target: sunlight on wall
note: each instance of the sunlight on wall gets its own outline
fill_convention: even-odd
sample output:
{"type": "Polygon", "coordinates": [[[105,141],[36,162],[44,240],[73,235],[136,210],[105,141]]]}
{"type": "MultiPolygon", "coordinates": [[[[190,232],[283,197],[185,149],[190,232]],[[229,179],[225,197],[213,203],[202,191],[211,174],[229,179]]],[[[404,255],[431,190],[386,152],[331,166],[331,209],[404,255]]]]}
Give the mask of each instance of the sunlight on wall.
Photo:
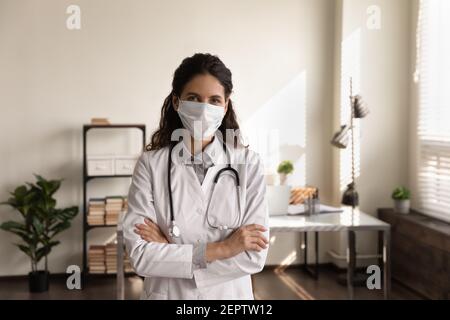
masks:
{"type": "Polygon", "coordinates": [[[245,135],[253,149],[260,154],[264,162],[266,173],[275,173],[279,162],[283,160],[291,160],[294,164],[295,169],[293,174],[290,178],[290,184],[301,185],[306,185],[306,157],[305,153],[306,143],[306,71],[303,71],[294,78],[255,112],[243,125],[245,135]]]}
{"type": "MultiPolygon", "coordinates": [[[[350,124],[351,115],[350,100],[350,78],[352,78],[352,95],[356,95],[360,92],[361,66],[361,30],[359,27],[343,40],[341,50],[342,50],[341,65],[341,96],[340,121],[341,125],[350,124]]],[[[350,137],[347,149],[340,149],[340,190],[343,191],[352,179],[351,139],[350,137]]],[[[360,131],[359,120],[355,119],[354,124],[355,132],[354,130],[355,178],[359,176],[360,172],[360,131]]]]}

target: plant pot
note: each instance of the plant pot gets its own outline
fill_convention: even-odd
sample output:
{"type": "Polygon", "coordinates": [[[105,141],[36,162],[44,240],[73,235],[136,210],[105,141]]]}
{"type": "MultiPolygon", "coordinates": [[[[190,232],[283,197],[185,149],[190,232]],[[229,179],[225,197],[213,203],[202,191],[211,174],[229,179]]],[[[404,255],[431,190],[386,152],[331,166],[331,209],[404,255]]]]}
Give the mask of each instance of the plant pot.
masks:
{"type": "Polygon", "coordinates": [[[287,214],[289,205],[289,201],[291,193],[291,187],[287,185],[278,185],[276,186],[267,186],[267,190],[266,197],[268,205],[269,215],[272,216],[279,215],[283,215],[287,214]]]}
{"type": "Polygon", "coordinates": [[[29,291],[32,292],[43,292],[48,291],[49,287],[49,275],[50,275],[48,271],[39,271],[35,272],[30,272],[28,276],[29,284],[29,291]]]}
{"type": "Polygon", "coordinates": [[[279,173],[279,177],[280,185],[284,185],[286,184],[287,176],[285,173],[279,173]]]}
{"type": "Polygon", "coordinates": [[[396,212],[404,214],[408,214],[410,210],[410,201],[409,199],[407,200],[394,200],[394,207],[396,212]]]}

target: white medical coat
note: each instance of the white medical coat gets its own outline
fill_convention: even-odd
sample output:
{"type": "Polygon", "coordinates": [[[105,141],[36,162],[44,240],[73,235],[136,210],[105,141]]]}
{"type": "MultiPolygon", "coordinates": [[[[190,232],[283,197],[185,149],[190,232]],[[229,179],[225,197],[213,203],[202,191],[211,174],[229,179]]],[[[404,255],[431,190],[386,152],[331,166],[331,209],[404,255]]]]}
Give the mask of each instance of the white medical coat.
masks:
{"type": "Polygon", "coordinates": [[[202,185],[191,167],[184,164],[192,158],[185,152],[179,152],[184,146],[182,141],[177,144],[172,153],[172,167],[171,171],[174,217],[181,234],[179,238],[170,239],[169,230],[171,224],[167,176],[169,147],[154,151],[146,151],[140,157],[135,168],[128,196],[128,211],[123,220],[123,226],[125,242],[131,263],[137,274],[145,277],[142,299],[254,299],[250,275],[261,271],[265,263],[268,248],[261,251],[245,251],[231,258],[213,261],[202,268],[193,263],[193,244],[197,242],[217,242],[225,239],[234,230],[218,230],[210,227],[206,220],[206,208],[210,199],[208,219],[212,225],[224,224],[233,227],[256,223],[265,226],[267,230],[264,234],[269,239],[268,211],[265,195],[266,191],[262,164],[258,155],[247,148],[234,148],[226,145],[232,160],[232,167],[238,171],[240,180],[240,194],[242,213],[239,220],[239,202],[237,197],[234,177],[229,173],[222,173],[211,197],[213,180],[219,170],[225,167],[228,161],[223,151],[222,142],[216,137],[212,143],[215,165],[208,169],[202,185]],[[155,222],[171,243],[147,242],[134,232],[135,224],[144,222],[144,218],[148,218],[155,222]]]}

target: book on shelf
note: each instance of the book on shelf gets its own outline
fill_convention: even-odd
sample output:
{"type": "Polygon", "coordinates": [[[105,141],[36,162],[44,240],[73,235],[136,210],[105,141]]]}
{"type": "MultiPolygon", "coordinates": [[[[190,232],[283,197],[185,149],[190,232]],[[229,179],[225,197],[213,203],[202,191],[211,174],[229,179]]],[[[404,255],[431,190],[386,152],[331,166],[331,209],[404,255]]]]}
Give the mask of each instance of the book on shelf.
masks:
{"type": "Polygon", "coordinates": [[[108,119],[109,118],[105,118],[95,117],[93,118],[91,118],[91,124],[94,125],[110,125],[110,123],[108,119]]]}
{"type": "Polygon", "coordinates": [[[104,225],[105,205],[105,199],[103,198],[90,198],[88,204],[88,209],[87,222],[89,225],[93,225],[95,226],[100,225],[104,225]]]}
{"type": "Polygon", "coordinates": [[[92,273],[98,274],[105,273],[106,269],[105,260],[105,246],[101,245],[91,245],[88,250],[88,264],[89,272],[92,273]]]}
{"type": "Polygon", "coordinates": [[[89,216],[88,214],[87,221],[88,225],[98,226],[99,225],[103,225],[105,224],[105,220],[103,215],[101,216],[89,216]]]}
{"type": "Polygon", "coordinates": [[[106,266],[106,272],[110,274],[115,273],[117,273],[117,244],[113,242],[106,244],[106,248],[105,250],[106,254],[105,256],[106,258],[105,262],[106,266]]]}
{"type": "Polygon", "coordinates": [[[106,204],[105,209],[105,224],[108,225],[117,225],[120,214],[123,212],[124,206],[124,201],[125,197],[121,196],[110,196],[105,199],[106,204]]]}
{"type": "MultiPolygon", "coordinates": [[[[105,244],[107,245],[93,245],[89,247],[89,272],[99,274],[117,274],[117,244],[115,241],[105,244]]],[[[128,254],[124,247],[124,258],[123,267],[125,273],[132,273],[133,271],[128,254]]]]}
{"type": "Polygon", "coordinates": [[[92,198],[89,200],[88,209],[87,219],[88,225],[96,226],[103,225],[112,226],[117,225],[121,213],[126,213],[128,209],[128,202],[126,196],[110,196],[103,198],[92,198]]]}

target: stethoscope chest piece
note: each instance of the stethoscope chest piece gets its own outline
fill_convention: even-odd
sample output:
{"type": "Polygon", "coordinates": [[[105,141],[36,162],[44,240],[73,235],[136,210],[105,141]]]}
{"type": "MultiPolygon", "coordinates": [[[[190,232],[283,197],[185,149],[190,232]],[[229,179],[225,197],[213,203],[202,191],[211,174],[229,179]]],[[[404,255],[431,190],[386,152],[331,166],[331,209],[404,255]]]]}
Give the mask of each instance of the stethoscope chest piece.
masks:
{"type": "Polygon", "coordinates": [[[172,225],[170,233],[171,236],[174,237],[178,238],[179,237],[181,233],[179,227],[176,225],[174,221],[172,221],[172,225]]]}

